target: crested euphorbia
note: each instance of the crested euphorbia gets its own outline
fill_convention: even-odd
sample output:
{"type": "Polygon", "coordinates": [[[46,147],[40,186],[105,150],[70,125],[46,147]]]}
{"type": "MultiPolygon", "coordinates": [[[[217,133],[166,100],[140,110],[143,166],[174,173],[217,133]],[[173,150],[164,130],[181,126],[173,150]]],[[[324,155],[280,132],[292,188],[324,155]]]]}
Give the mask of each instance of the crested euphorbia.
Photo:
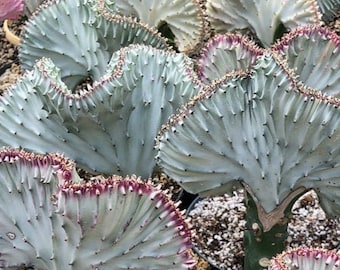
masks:
{"type": "Polygon", "coordinates": [[[154,139],[160,128],[175,111],[188,100],[200,91],[202,87],[192,70],[192,61],[184,55],[169,51],[156,49],[149,46],[135,45],[124,48],[113,54],[112,58],[101,78],[93,84],[91,88],[74,93],[62,82],[59,70],[50,59],[43,59],[37,62],[33,70],[25,73],[20,81],[7,90],[0,100],[0,144],[4,146],[20,147],[32,151],[40,153],[53,152],[61,152],[76,161],[79,166],[89,171],[98,173],[126,175],[135,174],[148,179],[156,169],[154,139]]]}
{"type": "Polygon", "coordinates": [[[112,14],[102,13],[98,11],[98,4],[99,0],[64,0],[53,2],[43,8],[28,21],[23,29],[20,40],[19,53],[19,59],[21,67],[25,70],[30,70],[34,66],[35,62],[42,58],[50,58],[60,70],[62,80],[68,87],[71,93],[79,83],[89,79],[93,81],[98,80],[103,76],[109,62],[113,53],[122,48],[131,44],[143,44],[155,47],[161,49],[171,50],[166,43],[166,39],[162,37],[154,30],[130,18],[112,14]]]}
{"type": "MultiPolygon", "coordinates": [[[[263,266],[258,263],[283,249],[290,207],[297,197],[310,189],[315,189],[319,195],[321,205],[328,214],[339,215],[339,186],[340,157],[337,140],[339,136],[339,101],[336,96],[339,79],[339,38],[317,25],[294,30],[275,45],[271,45],[279,34],[298,25],[313,23],[319,24],[321,15],[314,0],[262,1],[250,1],[246,9],[239,0],[226,1],[222,0],[206,1],[208,15],[215,30],[224,32],[225,27],[253,32],[267,49],[262,49],[249,39],[238,34],[217,35],[207,44],[198,63],[199,74],[206,84],[202,84],[194,72],[195,62],[184,54],[176,54],[156,31],[142,24],[149,19],[155,27],[169,26],[178,41],[177,46],[184,52],[195,52],[201,43],[205,26],[198,1],[161,1],[117,1],[113,4],[103,0],[62,0],[44,8],[28,22],[22,37],[19,53],[21,64],[27,71],[19,82],[9,89],[0,100],[0,144],[23,148],[42,153],[58,151],[63,152],[89,171],[110,174],[137,174],[147,179],[158,168],[154,158],[158,151],[157,161],[159,166],[189,191],[204,196],[227,192],[242,185],[247,191],[247,220],[250,229],[245,232],[245,267],[253,270],[263,266]],[[154,138],[161,127],[178,108],[182,108],[160,132],[154,150],[154,138]],[[94,83],[90,86],[75,90],[79,83],[90,78],[94,83]],[[109,8],[126,15],[133,15],[139,18],[127,18],[110,12],[109,8]],[[146,5],[136,11],[134,3],[146,5]],[[185,11],[185,17],[178,11],[185,11]]],[[[69,220],[62,225],[72,229],[80,226],[99,228],[102,224],[98,212],[104,204],[104,210],[110,209],[112,181],[108,180],[86,183],[74,181],[62,181],[57,197],[57,212],[69,220]],[[89,215],[87,208],[94,210],[89,215]]],[[[79,245],[79,232],[73,229],[72,234],[54,240],[66,239],[77,252],[88,245],[79,245]]],[[[138,200],[128,192],[117,193],[122,202],[138,200]]],[[[126,256],[117,262],[124,262],[123,268],[132,268],[134,259],[125,261],[126,256]]],[[[43,249],[30,249],[31,255],[38,260],[43,249]]],[[[127,202],[119,217],[133,211],[127,202]]],[[[92,250],[81,256],[85,263],[91,258],[92,250]]],[[[124,244],[116,249],[125,256],[128,250],[124,244]]],[[[17,241],[16,234],[7,230],[7,238],[17,241]]],[[[123,184],[117,190],[135,190],[132,184],[126,188],[123,184]]],[[[118,225],[110,225],[104,229],[117,230],[118,225]]],[[[95,242],[97,253],[103,240],[95,242]]],[[[12,191],[3,193],[7,196],[17,189],[7,185],[12,191]]],[[[184,261],[182,265],[189,266],[192,260],[184,261]]],[[[46,220],[46,225],[59,218],[46,220]]],[[[135,232],[124,239],[139,235],[135,232]]],[[[142,244],[141,252],[148,249],[142,244]]],[[[140,214],[141,223],[146,222],[140,214]]],[[[27,226],[26,217],[21,218],[27,226]]],[[[109,237],[105,232],[102,239],[109,237]]],[[[34,212],[43,211],[37,207],[34,212]]],[[[35,192],[38,199],[41,193],[35,192]]]]}
{"type": "Polygon", "coordinates": [[[247,224],[250,229],[245,231],[244,239],[245,253],[245,269],[262,269],[264,261],[284,249],[291,207],[300,195],[311,189],[317,192],[322,207],[329,216],[339,216],[340,193],[340,153],[338,146],[340,116],[337,86],[340,79],[339,67],[339,37],[330,31],[318,26],[310,26],[299,28],[286,35],[271,48],[261,50],[246,38],[242,38],[237,34],[216,37],[203,51],[199,64],[200,75],[207,83],[212,82],[211,86],[185,105],[180,112],[173,116],[160,132],[157,139],[158,163],[165,173],[177,181],[187,191],[205,196],[219,195],[241,186],[247,190],[247,224]]]}
{"type": "Polygon", "coordinates": [[[190,250],[190,232],[181,212],[163,191],[134,176],[128,177],[113,176],[89,181],[78,176],[73,162],[58,154],[39,155],[15,149],[2,149],[0,153],[0,251],[0,267],[34,267],[34,269],[48,270],[73,269],[188,269],[196,265],[190,250]]]}
{"type": "Polygon", "coordinates": [[[53,3],[42,9],[29,20],[22,34],[19,49],[20,66],[29,71],[24,74],[21,81],[6,92],[0,102],[7,108],[7,98],[14,101],[13,110],[19,110],[18,118],[37,116],[29,120],[30,125],[21,124],[23,119],[12,120],[3,118],[12,118],[15,114],[6,115],[6,110],[0,118],[11,125],[0,128],[1,135],[0,144],[23,148],[41,153],[61,151],[71,158],[88,171],[110,174],[130,175],[135,174],[148,179],[156,169],[155,160],[154,139],[162,124],[166,123],[168,117],[189,99],[198,93],[202,87],[193,70],[194,62],[184,54],[176,54],[167,44],[165,40],[160,34],[134,19],[108,13],[100,5],[104,1],[94,0],[65,0],[53,3]],[[76,91],[78,84],[89,79],[93,82],[76,91]],[[25,132],[17,131],[16,124],[20,130],[28,128],[25,132]],[[31,113],[22,114],[22,110],[27,110],[31,113]],[[17,137],[12,133],[21,134],[17,137]]]}
{"type": "Polygon", "coordinates": [[[314,24],[321,24],[321,15],[317,0],[287,0],[283,1],[249,0],[246,2],[239,0],[207,0],[206,5],[208,18],[214,30],[219,33],[223,33],[235,31],[250,32],[258,39],[262,46],[269,47],[286,30],[291,30],[299,26],[314,24]]]}
{"type": "Polygon", "coordinates": [[[207,25],[204,16],[204,11],[199,0],[160,0],[156,1],[140,0],[117,0],[113,1],[97,0],[101,7],[108,12],[120,14],[126,16],[133,16],[137,20],[154,28],[161,30],[165,28],[164,34],[173,35],[174,42],[180,51],[188,54],[196,51],[200,46],[205,37],[207,29],[207,25]]]}
{"type": "Polygon", "coordinates": [[[337,34],[326,27],[311,25],[312,26],[299,27],[286,34],[279,40],[271,46],[270,50],[277,53],[287,60],[288,67],[294,70],[298,77],[298,80],[308,87],[320,91],[320,94],[329,97],[327,98],[334,97],[339,98],[340,92],[338,85],[340,84],[340,74],[339,63],[340,59],[339,55],[340,43],[340,39],[337,34]]]}
{"type": "Polygon", "coordinates": [[[242,70],[247,70],[251,65],[255,63],[258,57],[264,53],[263,49],[257,46],[254,41],[250,40],[247,36],[235,33],[228,33],[226,34],[217,34],[207,42],[203,48],[197,63],[198,74],[199,74],[201,80],[208,85],[215,81],[221,80],[225,76],[229,76],[231,72],[236,72],[242,70]]]}

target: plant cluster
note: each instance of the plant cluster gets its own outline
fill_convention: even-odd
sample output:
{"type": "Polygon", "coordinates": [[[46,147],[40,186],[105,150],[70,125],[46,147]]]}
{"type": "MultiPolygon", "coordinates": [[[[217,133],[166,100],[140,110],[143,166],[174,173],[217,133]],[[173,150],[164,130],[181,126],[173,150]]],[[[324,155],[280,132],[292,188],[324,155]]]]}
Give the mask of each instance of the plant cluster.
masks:
{"type": "Polygon", "coordinates": [[[20,38],[19,59],[25,73],[18,83],[9,88],[0,99],[0,145],[6,147],[2,152],[0,193],[3,221],[0,231],[0,261],[3,267],[33,266],[39,269],[113,269],[162,269],[187,269],[195,267],[191,252],[189,225],[177,207],[164,193],[139,179],[148,179],[161,170],[179,183],[184,190],[202,196],[230,193],[238,187],[246,190],[247,224],[249,229],[245,231],[245,269],[263,269],[271,258],[284,250],[291,207],[300,196],[311,189],[315,190],[326,213],[331,216],[340,216],[340,151],[338,141],[340,136],[339,87],[340,75],[339,36],[323,25],[323,21],[332,18],[339,5],[338,1],[325,1],[321,4],[314,0],[284,1],[245,1],[208,0],[203,3],[196,0],[149,1],[61,0],[40,7],[29,19],[20,38]],[[98,176],[95,180],[84,180],[77,174],[71,161],[57,154],[47,153],[61,153],[76,162],[78,166],[98,176]],[[5,209],[18,204],[18,211],[10,213],[5,209]],[[44,241],[39,241],[37,234],[44,235],[44,241]]]}

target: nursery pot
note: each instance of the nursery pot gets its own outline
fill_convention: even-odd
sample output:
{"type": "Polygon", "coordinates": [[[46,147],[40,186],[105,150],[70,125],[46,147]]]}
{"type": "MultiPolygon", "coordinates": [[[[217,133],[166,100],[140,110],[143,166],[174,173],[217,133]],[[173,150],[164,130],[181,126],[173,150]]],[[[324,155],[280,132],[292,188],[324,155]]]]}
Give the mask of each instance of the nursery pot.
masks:
{"type": "MultiPolygon", "coordinates": [[[[223,270],[223,268],[219,268],[213,260],[212,260],[202,252],[201,251],[201,250],[194,246],[193,249],[196,254],[202,259],[207,262],[208,262],[211,267],[209,268],[212,270],[223,270]]],[[[194,209],[196,204],[200,202],[203,198],[200,197],[196,197],[191,203],[187,209],[186,215],[189,216],[190,212],[194,209]]]]}
{"type": "Polygon", "coordinates": [[[5,20],[3,24],[3,28],[5,35],[6,39],[12,44],[16,46],[18,46],[20,42],[20,38],[15,34],[11,31],[10,27],[12,23],[13,22],[9,20],[5,20]]]}
{"type": "Polygon", "coordinates": [[[191,218],[191,222],[193,225],[194,234],[193,241],[194,245],[193,249],[197,255],[210,264],[214,269],[223,270],[235,264],[241,266],[243,263],[243,232],[245,224],[244,215],[244,209],[243,196],[239,193],[235,193],[234,196],[224,195],[205,198],[197,197],[188,208],[186,215],[191,218]]]}

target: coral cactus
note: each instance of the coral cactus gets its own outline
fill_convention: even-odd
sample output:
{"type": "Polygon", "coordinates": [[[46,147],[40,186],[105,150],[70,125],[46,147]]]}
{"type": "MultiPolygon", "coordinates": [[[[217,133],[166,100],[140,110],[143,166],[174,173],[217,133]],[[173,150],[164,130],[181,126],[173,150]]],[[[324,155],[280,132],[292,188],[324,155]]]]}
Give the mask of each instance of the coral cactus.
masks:
{"type": "Polygon", "coordinates": [[[82,180],[76,173],[73,162],[57,154],[38,155],[15,149],[3,149],[0,153],[0,171],[1,175],[0,190],[0,251],[0,266],[5,268],[22,266],[48,270],[61,269],[188,269],[195,264],[190,251],[190,233],[186,222],[174,203],[160,190],[133,176],[124,178],[117,176],[89,181],[82,180]]]}
{"type": "MultiPolygon", "coordinates": [[[[321,27],[321,14],[316,0],[249,1],[246,6],[240,0],[205,0],[207,15],[198,0],[147,1],[61,0],[50,4],[31,17],[21,37],[19,56],[21,64],[26,72],[20,81],[9,89],[0,100],[0,145],[20,148],[40,153],[61,152],[73,159],[83,168],[93,173],[128,175],[136,174],[145,179],[151,176],[158,166],[188,191],[203,196],[221,194],[242,186],[246,192],[247,226],[244,237],[245,255],[244,269],[262,269],[264,261],[283,250],[291,206],[302,193],[314,188],[319,196],[321,205],[328,215],[339,216],[340,186],[339,179],[340,157],[337,145],[339,135],[339,94],[337,86],[340,81],[338,50],[340,43],[337,35],[321,27]],[[207,43],[196,65],[186,54],[195,53],[206,34],[205,14],[217,35],[207,43]],[[175,53],[156,29],[170,31],[181,53],[175,53]],[[238,33],[223,33],[231,30],[252,31],[255,40],[238,33]],[[298,26],[277,41],[277,36],[298,26]],[[89,79],[88,87],[76,87],[89,79]],[[153,142],[159,131],[155,147],[153,142]],[[195,66],[200,74],[195,75],[195,66]]],[[[111,269],[113,264],[116,269],[184,269],[193,266],[187,227],[176,207],[161,192],[134,178],[113,177],[87,182],[77,176],[72,165],[62,166],[64,158],[55,155],[44,157],[14,150],[4,150],[4,181],[0,186],[1,211],[5,217],[0,222],[0,266],[33,266],[39,269],[111,269]],[[9,201],[14,201],[19,213],[6,213],[9,201]],[[48,236],[40,242],[36,239],[38,230],[48,236]]],[[[336,1],[329,0],[319,7],[326,13],[336,6],[336,1]]]]}
{"type": "MultiPolygon", "coordinates": [[[[269,54],[262,55],[249,75],[232,77],[217,85],[213,91],[204,93],[193,103],[189,103],[182,113],[173,117],[169,125],[161,132],[158,142],[158,162],[173,179],[181,179],[180,183],[186,190],[204,195],[223,193],[236,183],[245,181],[268,214],[283,202],[287,195],[300,186],[308,187],[317,186],[322,190],[323,182],[325,188],[334,181],[334,173],[318,177],[321,168],[326,168],[335,173],[337,156],[330,150],[335,142],[338,122],[336,103],[332,104],[332,100],[323,100],[299,88],[298,83],[286,72],[286,68],[277,63],[269,54]],[[324,162],[320,162],[319,153],[329,152],[324,162]],[[321,181],[329,178],[330,182],[321,181]],[[321,180],[311,182],[310,179],[321,180]],[[312,110],[315,106],[318,110],[312,110]]],[[[328,213],[339,214],[338,208],[329,201],[328,213]]]]}
{"type": "Polygon", "coordinates": [[[207,44],[203,48],[197,64],[200,78],[203,82],[209,85],[214,81],[223,79],[224,76],[229,74],[234,71],[243,70],[247,70],[251,65],[255,63],[259,55],[263,55],[263,50],[260,48],[251,40],[247,36],[235,33],[229,33],[225,34],[219,34],[210,39],[207,44]]]}
{"type": "MultiPolygon", "coordinates": [[[[283,249],[290,209],[297,198],[309,189],[315,189],[319,196],[321,205],[329,215],[339,216],[339,187],[339,153],[336,149],[339,129],[339,100],[332,96],[326,96],[327,91],[339,77],[338,66],[338,39],[323,29],[307,27],[296,32],[304,34],[288,36],[296,41],[285,42],[285,38],[272,49],[267,49],[254,54],[258,49],[250,50],[242,44],[242,40],[236,38],[235,47],[246,55],[253,57],[257,55],[255,63],[244,61],[246,71],[229,72],[212,85],[210,90],[203,92],[185,106],[181,112],[173,116],[159,134],[156,145],[158,150],[157,162],[162,169],[186,190],[193,193],[198,193],[202,196],[223,194],[241,186],[247,190],[247,223],[250,229],[245,232],[245,269],[261,269],[259,263],[264,258],[269,258],[283,249]],[[316,73],[327,74],[324,80],[315,81],[313,85],[305,74],[314,69],[316,73]],[[294,73],[293,68],[301,73],[301,81],[298,73],[294,73]],[[318,91],[307,86],[303,82],[315,87],[318,91]],[[308,41],[314,45],[306,45],[308,41]],[[282,53],[286,50],[292,53],[282,53]]],[[[215,61],[209,61],[210,56],[203,59],[202,63],[219,66],[221,57],[210,57],[215,61]]],[[[220,52],[230,59],[237,59],[234,54],[222,48],[220,52]]],[[[206,79],[214,73],[204,71],[206,79]]]]}
{"type": "Polygon", "coordinates": [[[309,87],[316,89],[325,95],[330,96],[339,97],[339,92],[340,74],[339,65],[340,57],[338,51],[340,48],[340,40],[339,36],[327,28],[313,25],[311,26],[296,28],[284,36],[271,47],[271,50],[277,52],[287,60],[289,68],[294,69],[294,71],[298,76],[298,80],[309,87]]]}
{"type": "Polygon", "coordinates": [[[321,24],[321,14],[316,0],[295,0],[277,1],[255,0],[248,1],[245,5],[244,1],[236,0],[207,0],[207,14],[214,30],[219,33],[224,33],[230,31],[251,31],[259,40],[264,47],[268,47],[276,40],[278,33],[282,32],[282,28],[290,30],[298,26],[313,24],[321,24]]]}
{"type": "Polygon", "coordinates": [[[42,9],[34,16],[29,21],[25,27],[21,39],[21,43],[19,49],[19,59],[23,69],[31,69],[34,65],[36,61],[43,57],[51,59],[60,70],[61,74],[61,79],[66,83],[71,91],[81,82],[89,78],[93,81],[99,79],[104,73],[111,58],[112,53],[130,44],[144,44],[164,49],[169,49],[164,38],[154,31],[141,24],[134,21],[130,18],[123,18],[120,16],[111,16],[103,14],[98,11],[99,8],[95,1],[87,0],[64,0],[50,4],[42,9]]]}
{"type": "Polygon", "coordinates": [[[141,22],[155,28],[160,29],[165,25],[168,27],[174,37],[175,44],[180,51],[188,54],[196,51],[200,46],[206,34],[206,23],[204,19],[203,9],[201,7],[200,1],[196,0],[162,0],[156,1],[134,0],[123,1],[119,0],[113,1],[108,1],[100,0],[102,6],[104,6],[112,12],[127,16],[131,16],[136,18],[141,22]]]}
{"type": "Polygon", "coordinates": [[[20,81],[6,92],[0,101],[0,117],[1,121],[0,130],[0,143],[4,146],[21,147],[38,153],[55,152],[61,152],[73,159],[81,166],[89,171],[110,174],[128,175],[135,174],[146,178],[150,177],[155,169],[155,160],[154,139],[162,125],[166,123],[168,117],[202,88],[192,70],[193,63],[185,55],[141,45],[134,45],[120,50],[114,53],[106,71],[99,80],[95,82],[91,88],[73,94],[61,80],[58,70],[50,60],[44,59],[38,62],[33,71],[26,73],[20,81]]]}
{"type": "Polygon", "coordinates": [[[19,17],[22,13],[24,9],[24,5],[22,1],[23,0],[2,0],[0,3],[0,22],[6,19],[14,20],[19,18],[19,17]]]}
{"type": "Polygon", "coordinates": [[[292,270],[297,269],[320,270],[333,270],[340,269],[340,254],[333,250],[328,250],[317,248],[300,247],[298,248],[292,249],[284,252],[276,256],[271,260],[268,270],[292,270]]]}

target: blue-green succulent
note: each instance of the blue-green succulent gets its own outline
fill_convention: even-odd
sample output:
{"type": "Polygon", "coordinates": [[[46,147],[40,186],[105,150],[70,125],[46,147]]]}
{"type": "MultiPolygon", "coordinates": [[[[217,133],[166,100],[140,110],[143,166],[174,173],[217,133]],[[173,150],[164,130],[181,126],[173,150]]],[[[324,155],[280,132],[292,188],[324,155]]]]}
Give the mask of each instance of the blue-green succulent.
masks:
{"type": "MultiPolygon", "coordinates": [[[[203,196],[226,193],[242,186],[246,191],[248,225],[258,224],[260,237],[250,229],[245,232],[246,259],[244,268],[259,269],[259,260],[282,250],[290,207],[300,195],[312,188],[318,193],[322,207],[330,215],[339,216],[339,152],[337,148],[339,117],[339,36],[322,26],[324,20],[332,19],[340,3],[333,0],[264,1],[216,0],[155,1],[60,0],[41,7],[28,21],[20,38],[19,59],[25,74],[0,98],[0,146],[10,146],[41,154],[53,152],[63,153],[88,172],[103,175],[139,175],[145,180],[161,169],[188,191],[203,196]]],[[[89,265],[107,270],[114,263],[123,269],[135,268],[140,259],[129,257],[130,249],[125,245],[101,249],[105,239],[116,242],[111,233],[130,225],[131,220],[144,222],[144,205],[132,209],[127,202],[118,215],[123,219],[107,227],[96,217],[120,200],[139,201],[135,197],[127,196],[125,190],[136,191],[144,199],[142,190],[154,190],[142,183],[119,177],[117,197],[111,195],[113,180],[83,181],[71,170],[72,181],[62,181],[51,187],[49,179],[46,187],[53,200],[39,199],[41,205],[48,201],[48,218],[42,219],[51,234],[55,226],[64,238],[48,237],[40,244],[17,231],[5,231],[0,238],[7,245],[3,250],[10,250],[8,243],[18,243],[21,262],[13,263],[11,252],[0,253],[3,266],[33,265],[43,269],[86,269],[89,265]],[[95,240],[82,239],[81,212],[85,215],[85,231],[104,234],[95,240]],[[43,248],[52,260],[48,262],[40,260],[43,248]],[[63,247],[72,242],[73,251],[63,248],[57,251],[54,245],[63,247]],[[94,241],[95,249],[86,249],[89,240],[94,241]],[[68,262],[58,259],[64,251],[68,262]],[[63,226],[70,226],[71,237],[63,226]]],[[[23,193],[34,206],[34,198],[42,195],[34,190],[44,190],[45,186],[25,179],[19,185],[14,179],[12,169],[3,175],[9,182],[3,182],[4,202],[14,200],[24,214],[24,204],[16,199],[23,193]],[[32,182],[37,185],[30,192],[32,182]]],[[[172,269],[168,263],[172,260],[174,269],[189,268],[194,264],[185,247],[184,257],[171,254],[171,260],[155,262],[151,259],[140,269],[172,269]]],[[[151,229],[140,237],[134,228],[123,239],[139,238],[142,248],[137,252],[155,252],[145,242],[151,229]]],[[[15,154],[15,159],[5,151],[5,160],[27,160],[27,154],[15,154]]],[[[23,214],[23,228],[35,233],[40,224],[33,228],[23,214]]],[[[10,217],[4,226],[17,226],[16,218],[10,217]]],[[[186,227],[180,222],[177,230],[189,237],[186,227]]],[[[28,171],[19,161],[20,174],[28,171]]],[[[54,167],[47,166],[45,173],[51,174],[54,167]]],[[[47,214],[36,207],[38,216],[47,214]]],[[[41,178],[39,166],[32,166],[41,178]]],[[[171,237],[161,232],[159,237],[171,237]]]]}
{"type": "Polygon", "coordinates": [[[70,160],[58,154],[39,155],[16,149],[1,149],[0,154],[0,205],[0,268],[5,269],[17,269],[21,267],[48,270],[70,269],[75,270],[96,269],[189,269],[195,265],[190,248],[190,233],[188,225],[174,202],[161,190],[135,176],[127,177],[114,176],[93,180],[83,179],[75,172],[75,164],[70,160]]]}
{"type": "Polygon", "coordinates": [[[338,147],[340,116],[337,86],[340,78],[339,65],[339,37],[328,29],[317,26],[306,26],[292,31],[270,48],[264,50],[252,45],[251,41],[236,34],[218,36],[206,46],[199,62],[200,77],[210,86],[186,104],[179,113],[175,114],[159,133],[156,146],[158,150],[157,161],[164,172],[177,181],[185,190],[205,197],[230,192],[236,188],[243,187],[248,192],[248,224],[260,224],[261,236],[251,237],[251,230],[245,232],[245,246],[249,246],[249,255],[246,250],[246,268],[257,269],[258,261],[267,255],[254,253],[254,246],[259,245],[255,250],[266,250],[269,258],[283,247],[279,244],[284,242],[290,207],[300,195],[312,188],[318,193],[321,205],[329,216],[340,216],[339,206],[340,200],[340,152],[338,147]],[[234,66],[229,64],[237,62],[234,66]]]}

